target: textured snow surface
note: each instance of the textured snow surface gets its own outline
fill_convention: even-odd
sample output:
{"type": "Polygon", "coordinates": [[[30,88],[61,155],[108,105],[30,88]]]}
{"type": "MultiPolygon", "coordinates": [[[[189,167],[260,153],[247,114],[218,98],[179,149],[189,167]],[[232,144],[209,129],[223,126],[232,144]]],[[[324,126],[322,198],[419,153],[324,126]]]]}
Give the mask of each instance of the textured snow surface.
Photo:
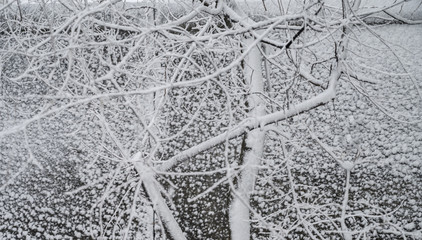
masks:
{"type": "MultiPolygon", "coordinates": [[[[311,124],[317,137],[333,148],[338,157],[342,157],[343,164],[341,169],[322,149],[305,144],[313,140],[303,137],[296,145],[304,145],[292,159],[280,163],[281,141],[270,141],[266,150],[263,172],[272,177],[260,178],[252,198],[263,214],[269,211],[280,226],[293,224],[298,213],[288,210],[297,197],[288,192],[289,187],[287,166],[296,177],[295,189],[301,192],[300,201],[303,205],[303,212],[310,211],[305,207],[314,204],[341,203],[344,186],[344,170],[351,170],[351,183],[350,194],[354,203],[349,210],[357,215],[370,215],[383,213],[378,207],[386,209],[385,219],[413,233],[414,239],[420,239],[422,226],[422,123],[408,124],[395,121],[381,112],[363,95],[354,90],[350,82],[342,81],[335,101],[307,115],[295,117],[292,121],[306,135],[306,124],[311,124]],[[354,158],[359,147],[361,153],[358,159],[354,158]],[[267,187],[274,185],[286,187],[275,188],[267,187]],[[286,215],[295,216],[291,218],[280,218],[286,215]],[[276,203],[280,198],[284,199],[282,203],[276,203]]],[[[29,127],[29,142],[35,157],[44,170],[27,161],[27,152],[15,150],[25,144],[25,139],[11,136],[0,140],[0,185],[7,184],[0,192],[0,239],[28,238],[33,239],[48,239],[83,238],[100,235],[102,230],[92,217],[102,214],[104,223],[118,226],[123,223],[113,221],[116,213],[129,214],[123,211],[115,212],[114,208],[129,209],[133,199],[122,200],[120,194],[110,193],[110,202],[104,204],[103,209],[92,208],[107,186],[109,165],[94,161],[98,156],[95,143],[77,144],[79,140],[71,138],[74,131],[72,123],[83,118],[83,110],[77,113],[65,112],[59,121],[46,119],[29,127]],[[95,183],[74,194],[65,194],[90,182],[95,183]],[[36,141],[41,135],[44,140],[36,141]],[[46,133],[41,129],[50,129],[46,133]]],[[[227,234],[227,225],[215,227],[215,223],[227,221],[227,203],[222,202],[231,197],[225,185],[199,201],[172,208],[184,231],[193,239],[203,239],[227,234]]],[[[416,113],[421,110],[421,101],[416,99],[417,89],[408,79],[367,71],[362,68],[361,75],[367,78],[382,79],[379,85],[366,84],[366,89],[380,103],[392,110],[389,114],[402,120],[410,119],[397,114],[416,113]]],[[[376,28],[386,40],[400,45],[393,45],[402,61],[416,77],[416,85],[422,86],[422,26],[393,25],[376,28]]],[[[186,199],[197,196],[211,186],[210,181],[220,178],[205,176],[187,176],[181,180],[174,179],[175,183],[190,190],[174,189],[174,204],[186,203],[186,199]]],[[[356,53],[369,57],[358,64],[380,68],[386,71],[400,69],[392,55],[374,55],[370,52],[360,52],[351,45],[351,55],[356,53]]],[[[149,203],[138,201],[136,222],[148,221],[150,225],[141,226],[131,238],[148,239],[152,235],[153,215],[149,203]]],[[[215,148],[216,155],[206,154],[192,160],[189,170],[215,169],[223,158],[223,150],[215,148]]],[[[196,139],[202,140],[201,133],[215,133],[221,126],[209,124],[195,129],[196,139]]],[[[255,239],[268,239],[278,233],[260,230],[265,228],[254,223],[255,239]]],[[[88,137],[96,135],[100,127],[85,119],[84,135],[88,137]]],[[[356,34],[366,43],[376,48],[380,45],[365,32],[356,34]]],[[[184,149],[193,142],[174,142],[175,149],[184,149]]],[[[0,126],[8,126],[13,119],[6,119],[5,115],[0,115],[0,126]]],[[[220,106],[211,106],[216,113],[202,118],[208,120],[218,115],[220,106]]],[[[122,196],[138,182],[134,181],[121,189],[122,196]]],[[[371,218],[357,218],[352,221],[368,224],[371,218]]],[[[324,222],[323,216],[315,214],[311,220],[324,222]]],[[[132,179],[118,179],[119,184],[132,179]]],[[[375,228],[370,236],[378,236],[375,228]]],[[[338,212],[338,208],[333,207],[332,214],[338,212]]],[[[307,229],[296,229],[297,233],[303,232],[307,229]]],[[[286,130],[286,135],[295,135],[286,130]]],[[[230,144],[239,144],[237,140],[230,144]]]]}

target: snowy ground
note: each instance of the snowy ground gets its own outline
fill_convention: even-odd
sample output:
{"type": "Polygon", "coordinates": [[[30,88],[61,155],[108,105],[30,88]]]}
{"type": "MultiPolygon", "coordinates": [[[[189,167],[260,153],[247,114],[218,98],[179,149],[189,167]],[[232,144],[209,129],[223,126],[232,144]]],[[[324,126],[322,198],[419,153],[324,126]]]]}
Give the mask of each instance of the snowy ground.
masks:
{"type": "MultiPolygon", "coordinates": [[[[385,216],[407,231],[416,239],[421,239],[422,217],[422,123],[409,124],[395,121],[381,111],[362,94],[354,90],[350,82],[343,82],[336,101],[312,113],[314,131],[317,137],[333,148],[338,154],[351,159],[355,150],[360,146],[362,163],[356,166],[351,175],[351,198],[359,204],[383,208],[380,212],[391,212],[385,216]]],[[[25,139],[3,139],[0,146],[0,185],[9,184],[0,190],[0,239],[16,239],[20,238],[39,239],[81,238],[90,234],[90,209],[103,186],[98,185],[73,195],[63,194],[80,186],[86,180],[78,178],[85,155],[65,143],[71,135],[72,130],[66,129],[66,122],[57,123],[46,120],[41,123],[49,127],[48,140],[32,147],[38,148],[36,157],[42,164],[44,169],[37,168],[35,164],[26,164],[25,153],[12,151],[13,145],[24,145],[25,139]],[[53,154],[56,159],[44,159],[53,154]]],[[[417,100],[417,88],[408,78],[400,76],[389,76],[382,73],[373,76],[363,69],[360,74],[370,79],[375,76],[383,81],[376,84],[363,84],[368,94],[385,107],[391,116],[402,118],[395,113],[416,113],[421,111],[421,100],[417,100]]],[[[326,155],[307,155],[302,158],[297,158],[292,170],[304,177],[298,178],[298,183],[305,185],[317,185],[316,195],[327,197],[334,196],[327,191],[341,191],[343,187],[344,172],[326,155]]],[[[390,42],[409,72],[414,74],[417,85],[422,88],[422,26],[391,25],[391,26],[374,27],[386,40],[390,42]]],[[[359,49],[352,49],[351,53],[368,57],[358,64],[382,69],[386,71],[399,69],[392,54],[372,56],[372,51],[359,52],[359,49]]],[[[382,46],[365,32],[359,35],[367,45],[377,48],[382,46]]],[[[352,206],[353,211],[358,211],[359,206],[352,206]]],[[[407,120],[421,120],[406,116],[407,120]]],[[[308,149],[303,149],[303,153],[309,153],[308,149]]],[[[103,174],[99,168],[97,175],[103,174]]],[[[30,139],[38,136],[29,136],[30,139]]]]}
{"type": "MultiPolygon", "coordinates": [[[[344,159],[359,162],[352,171],[351,178],[351,198],[355,202],[349,211],[359,212],[360,207],[366,205],[373,209],[381,209],[378,214],[387,214],[386,219],[410,232],[415,239],[421,239],[422,216],[422,126],[420,115],[422,101],[418,96],[418,88],[422,88],[422,26],[412,26],[395,25],[373,27],[390,45],[396,55],[389,53],[389,49],[383,45],[367,32],[360,33],[357,37],[373,50],[367,49],[365,51],[355,48],[350,53],[364,57],[355,63],[366,68],[357,74],[368,79],[378,79],[376,83],[359,83],[353,80],[341,82],[338,98],[332,103],[317,110],[313,116],[318,119],[313,125],[317,136],[335,151],[337,155],[344,159]],[[414,79],[407,77],[405,71],[399,69],[401,64],[406,66],[409,73],[414,74],[414,79]],[[360,158],[354,159],[357,148],[361,151],[360,158]],[[400,76],[385,74],[388,72],[401,72],[400,76]],[[357,91],[353,85],[363,87],[357,91]],[[377,73],[368,69],[380,69],[377,73]],[[402,122],[392,119],[397,118],[403,120],[402,122]],[[396,62],[397,56],[402,63],[396,62]],[[405,122],[415,122],[410,124],[405,122]]],[[[304,163],[311,164],[310,171],[303,171],[309,178],[303,182],[310,184],[312,179],[330,184],[344,182],[345,171],[326,160],[331,158],[327,155],[323,159],[304,163]],[[338,173],[337,178],[329,180],[325,170],[331,168],[338,173]]],[[[320,159],[318,155],[314,159],[320,159]]],[[[322,194],[326,191],[322,188],[322,194]]]]}

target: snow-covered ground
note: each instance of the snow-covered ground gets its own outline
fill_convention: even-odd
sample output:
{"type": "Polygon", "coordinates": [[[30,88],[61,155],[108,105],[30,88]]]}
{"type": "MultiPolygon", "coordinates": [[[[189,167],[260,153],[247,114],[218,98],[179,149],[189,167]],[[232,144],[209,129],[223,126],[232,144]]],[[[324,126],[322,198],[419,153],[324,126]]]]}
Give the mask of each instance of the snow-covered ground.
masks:
{"type": "MultiPolygon", "coordinates": [[[[352,43],[350,54],[358,57],[356,62],[351,63],[362,68],[358,75],[367,80],[377,80],[373,83],[360,82],[353,79],[341,82],[337,99],[332,103],[319,109],[312,115],[314,130],[318,138],[333,149],[339,158],[357,163],[351,173],[351,198],[355,203],[351,205],[349,211],[357,213],[365,206],[371,206],[372,214],[385,215],[385,220],[404,228],[415,239],[422,239],[422,128],[421,115],[422,103],[420,92],[422,85],[422,26],[389,25],[372,27],[392,48],[387,47],[368,31],[361,32],[355,36],[369,48],[358,48],[352,43]],[[401,70],[401,65],[405,66],[407,71],[401,70]],[[356,159],[356,153],[359,149],[360,155],[356,159]]],[[[307,176],[303,184],[315,185],[315,182],[326,183],[321,185],[319,195],[334,196],[323,186],[335,184],[341,195],[343,192],[345,171],[337,166],[326,152],[325,157],[313,156],[311,161],[303,159],[298,171],[307,176]],[[330,176],[328,169],[338,173],[330,176]]],[[[373,234],[373,238],[384,238],[373,234]]],[[[305,148],[304,153],[309,153],[305,148]]]]}
{"type": "MultiPolygon", "coordinates": [[[[358,38],[369,47],[365,51],[352,47],[349,54],[360,55],[360,62],[350,63],[380,69],[384,71],[376,74],[363,68],[359,74],[370,80],[376,78],[376,84],[368,83],[361,83],[366,92],[359,93],[352,85],[353,81],[342,81],[337,99],[333,102],[307,115],[301,116],[304,122],[310,121],[316,136],[345,160],[352,160],[359,147],[361,153],[357,164],[351,173],[351,205],[348,213],[363,216],[359,209],[365,209],[367,216],[377,214],[409,232],[409,236],[421,240],[422,217],[422,123],[418,122],[411,124],[394,120],[390,117],[395,117],[407,121],[420,121],[420,118],[411,117],[420,112],[422,105],[417,93],[422,84],[422,26],[389,25],[372,27],[394,48],[396,55],[390,54],[368,31],[356,32],[358,38]],[[396,57],[400,59],[409,72],[414,75],[414,82],[399,68],[396,57]],[[384,73],[396,69],[404,75],[392,76],[384,73]],[[385,112],[392,116],[385,115],[374,103],[378,103],[386,108],[385,112]],[[408,116],[397,116],[401,112],[408,116]]],[[[0,185],[8,183],[0,192],[0,239],[12,239],[16,238],[43,239],[84,238],[90,235],[90,210],[104,186],[99,184],[74,194],[64,194],[84,184],[88,180],[83,178],[90,174],[102,175],[102,167],[98,166],[98,172],[82,174],[84,161],[93,155],[82,152],[67,145],[74,129],[66,129],[67,124],[76,117],[70,115],[64,122],[56,122],[47,120],[40,122],[51,132],[43,133],[49,141],[30,146],[39,150],[36,157],[42,164],[43,170],[31,164],[26,164],[26,153],[13,151],[13,146],[25,144],[25,139],[3,139],[0,146],[0,185]],[[44,158],[53,155],[54,159],[44,158]]],[[[297,185],[305,186],[303,192],[309,191],[309,197],[328,202],[341,202],[344,184],[344,169],[338,167],[328,155],[319,149],[309,149],[309,144],[304,144],[303,153],[296,156],[291,167],[293,173],[297,175],[297,185]]],[[[264,207],[271,207],[271,201],[265,202],[258,193],[255,200],[264,207]]],[[[114,213],[106,208],[104,214],[106,219],[114,213]]],[[[376,229],[371,229],[372,236],[381,239],[376,233],[376,229]]],[[[274,166],[268,161],[269,170],[274,166]]],[[[363,221],[363,218],[356,217],[356,221],[363,221]]],[[[38,136],[27,136],[32,140],[38,136]]]]}

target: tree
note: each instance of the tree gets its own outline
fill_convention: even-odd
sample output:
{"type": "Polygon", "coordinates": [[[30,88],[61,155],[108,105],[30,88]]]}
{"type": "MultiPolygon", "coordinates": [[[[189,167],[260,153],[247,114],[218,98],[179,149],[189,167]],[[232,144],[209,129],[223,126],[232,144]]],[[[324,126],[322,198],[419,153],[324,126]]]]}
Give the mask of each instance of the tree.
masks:
{"type": "MultiPolygon", "coordinates": [[[[374,229],[405,236],[412,234],[389,222],[379,223],[385,215],[352,211],[350,200],[351,171],[364,160],[358,147],[349,149],[348,157],[341,157],[313,131],[317,127],[312,118],[318,108],[334,101],[341,81],[348,81],[360,92],[367,95],[366,85],[375,83],[373,78],[364,77],[361,67],[357,62],[365,57],[351,52],[350,41],[366,48],[357,31],[365,29],[377,36],[368,23],[370,17],[384,18],[383,11],[397,21],[405,23],[420,23],[397,14],[392,10],[406,1],[397,1],[387,6],[367,9],[360,7],[361,1],[342,0],[340,5],[331,6],[323,1],[297,1],[292,10],[280,0],[274,16],[251,16],[234,0],[180,2],[166,4],[155,1],[135,3],[117,1],[85,2],[69,1],[45,2],[22,6],[19,0],[9,2],[1,6],[2,111],[3,115],[0,137],[5,143],[11,139],[23,139],[22,150],[28,157],[28,164],[34,164],[42,170],[45,166],[34,153],[37,140],[46,139],[52,122],[60,122],[69,139],[64,139],[64,145],[79,149],[78,158],[91,159],[91,167],[106,170],[80,191],[101,182],[107,183],[92,212],[101,230],[91,235],[118,236],[131,239],[136,231],[145,232],[150,204],[162,226],[160,236],[178,239],[194,238],[201,229],[189,230],[189,224],[196,224],[176,214],[194,215],[188,208],[200,199],[214,194],[213,199],[218,199],[227,210],[221,217],[229,224],[230,233],[223,229],[218,233],[230,235],[231,239],[272,238],[283,239],[299,233],[315,239],[341,235],[344,239],[364,238],[374,229]],[[310,149],[320,156],[334,159],[336,169],[345,172],[340,205],[334,201],[326,203],[315,198],[312,204],[302,201],[311,188],[299,183],[300,175],[293,166],[310,149]],[[102,222],[103,209],[116,208],[109,226],[102,222]],[[352,224],[357,219],[372,219],[370,224],[352,224]],[[279,200],[262,205],[265,196],[279,200]],[[128,205],[109,206],[128,200],[128,205]],[[258,186],[269,188],[261,192],[256,190],[258,186]],[[109,227],[113,232],[104,231],[109,227]]],[[[417,122],[419,107],[414,116],[391,112],[371,96],[367,96],[382,111],[398,121],[417,122]]],[[[406,66],[397,58],[400,71],[407,71],[406,66]]],[[[208,232],[207,238],[216,233],[208,232]]],[[[264,0],[261,5],[268,8],[264,0]]],[[[388,45],[381,37],[381,43],[388,45]]]]}

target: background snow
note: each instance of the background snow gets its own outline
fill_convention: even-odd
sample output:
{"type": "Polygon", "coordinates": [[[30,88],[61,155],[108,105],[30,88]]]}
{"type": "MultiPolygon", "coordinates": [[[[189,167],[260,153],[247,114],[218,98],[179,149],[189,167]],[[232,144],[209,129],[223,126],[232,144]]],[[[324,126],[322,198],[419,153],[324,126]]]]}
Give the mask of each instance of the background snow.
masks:
{"type": "MultiPolygon", "coordinates": [[[[16,146],[22,145],[25,140],[16,138],[6,138],[1,140],[0,149],[0,184],[8,181],[13,174],[21,169],[27,169],[0,193],[0,237],[7,238],[30,236],[40,238],[86,237],[93,231],[90,227],[90,209],[103,188],[101,183],[74,195],[63,194],[103,175],[107,167],[96,163],[89,169],[84,169],[85,165],[80,161],[87,161],[96,155],[88,151],[94,146],[86,146],[81,151],[80,146],[69,146],[70,138],[62,136],[70,136],[75,129],[67,128],[73,120],[80,117],[68,113],[60,118],[62,122],[45,120],[39,124],[45,126],[32,126],[34,134],[29,136],[36,157],[46,169],[42,170],[32,165],[25,165],[27,154],[13,150],[16,146]],[[44,133],[46,141],[36,142],[35,139],[44,133]],[[50,129],[51,132],[38,131],[36,129],[50,129]]],[[[342,84],[338,99],[331,104],[312,113],[313,125],[318,136],[339,151],[349,150],[353,152],[357,145],[361,145],[363,157],[370,162],[358,165],[352,175],[352,197],[356,202],[356,210],[365,204],[383,207],[388,211],[401,206],[396,212],[388,217],[408,231],[420,232],[422,221],[421,190],[422,182],[422,124],[409,125],[396,122],[383,115],[361,95],[351,90],[352,86],[347,83],[342,84]],[[359,203],[358,199],[366,199],[359,203]]],[[[292,167],[306,199],[317,198],[326,201],[335,201],[341,195],[343,188],[343,173],[322,151],[304,146],[302,154],[297,155],[292,167]]],[[[397,44],[397,50],[405,63],[416,76],[420,85],[422,74],[421,50],[422,31],[421,26],[392,26],[375,27],[387,40],[397,44]]],[[[367,85],[368,91],[394,110],[416,112],[420,109],[420,102],[414,102],[415,88],[408,80],[397,77],[386,77],[381,77],[383,82],[378,86],[367,85]]],[[[213,223],[213,217],[205,218],[204,213],[212,216],[220,214],[218,219],[225,220],[220,209],[208,209],[197,203],[182,207],[190,208],[179,214],[185,214],[185,218],[199,219],[198,226],[208,226],[213,223]]],[[[262,187],[269,183],[264,178],[257,188],[255,198],[261,209],[275,210],[281,206],[274,206],[265,196],[269,193],[262,187]]],[[[268,170],[280,174],[277,152],[278,145],[270,145],[267,155],[268,170]]],[[[204,177],[190,177],[188,183],[198,192],[190,192],[188,197],[193,196],[207,188],[208,180],[204,177]]],[[[385,56],[378,62],[371,61],[364,63],[387,69],[396,68],[392,56],[385,56]]],[[[379,45],[364,31],[361,38],[373,47],[379,45]]],[[[204,235],[204,229],[194,228],[186,231],[199,238],[204,235]]],[[[209,164],[216,160],[214,156],[206,155],[204,162],[209,164]]],[[[200,131],[213,132],[216,127],[207,125],[200,131]]],[[[293,120],[301,125],[308,117],[304,116],[293,120]]],[[[1,115],[1,122],[5,124],[14,119],[5,119],[7,115],[1,115]]],[[[87,137],[96,126],[87,125],[87,137]]],[[[105,213],[107,219],[111,219],[112,210],[105,213]]],[[[209,199],[217,201],[218,197],[212,194],[209,199]]],[[[192,165],[192,169],[202,169],[200,165],[192,165]]],[[[371,75],[362,68],[362,74],[371,75]]],[[[118,203],[120,199],[116,198],[112,203],[118,203]]],[[[227,189],[218,189],[219,194],[227,189]]],[[[177,197],[185,193],[176,192],[177,197]]],[[[286,179],[280,178],[281,185],[286,179]]],[[[286,195],[287,203],[291,196],[286,195]]]]}

